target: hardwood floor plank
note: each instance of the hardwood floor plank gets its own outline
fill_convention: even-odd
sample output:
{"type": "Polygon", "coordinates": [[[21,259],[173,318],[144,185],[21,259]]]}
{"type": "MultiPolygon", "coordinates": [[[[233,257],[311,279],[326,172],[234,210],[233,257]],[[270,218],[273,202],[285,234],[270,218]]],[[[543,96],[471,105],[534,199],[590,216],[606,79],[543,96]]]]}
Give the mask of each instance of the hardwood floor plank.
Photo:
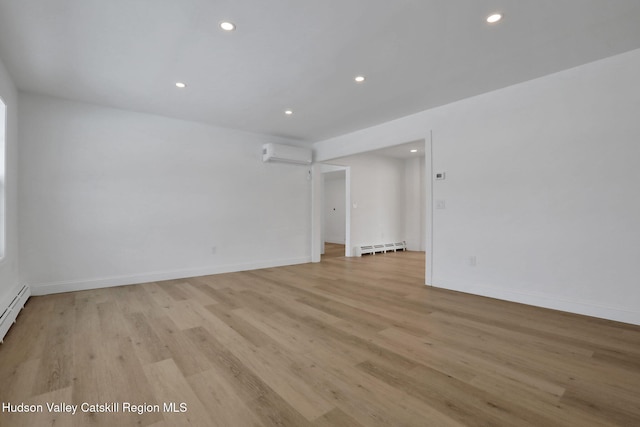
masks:
{"type": "Polygon", "coordinates": [[[223,304],[215,304],[204,307],[253,345],[259,347],[272,341],[266,335],[236,314],[234,310],[223,304]]]}
{"type": "Polygon", "coordinates": [[[129,335],[129,331],[118,305],[115,301],[105,301],[96,304],[99,321],[100,336],[101,335],[103,339],[116,339],[125,337],[129,335]]]}
{"type": "Polygon", "coordinates": [[[214,425],[214,417],[206,408],[205,404],[201,402],[189,384],[172,359],[168,359],[147,365],[143,368],[160,411],[154,415],[161,415],[165,422],[172,426],[209,426],[214,425]],[[174,405],[167,411],[165,404],[174,405]]]}
{"type": "Polygon", "coordinates": [[[14,327],[10,328],[4,338],[4,343],[0,348],[5,347],[10,347],[14,350],[3,355],[3,359],[4,363],[0,363],[0,377],[5,374],[5,370],[13,370],[17,363],[31,359],[39,359],[44,350],[48,334],[47,332],[54,308],[55,304],[55,300],[47,297],[32,297],[27,300],[24,308],[19,314],[14,327]],[[29,336],[30,340],[24,340],[22,336],[29,336]],[[15,333],[16,329],[20,331],[20,335],[15,333]]]}
{"type": "Polygon", "coordinates": [[[73,376],[72,369],[75,320],[75,294],[56,294],[53,311],[46,329],[46,341],[44,347],[47,357],[42,357],[34,386],[33,393],[38,395],[71,386],[73,376]]]}
{"type": "Polygon", "coordinates": [[[313,422],[314,426],[319,427],[362,427],[362,424],[359,423],[353,418],[340,409],[339,408],[335,408],[318,418],[313,422]]]}
{"type": "Polygon", "coordinates": [[[154,315],[162,316],[162,312],[156,301],[148,297],[153,293],[148,291],[149,286],[150,288],[157,287],[154,283],[147,283],[137,286],[122,286],[111,288],[114,296],[114,298],[123,313],[142,313],[150,317],[154,317],[154,315]]]}
{"type": "Polygon", "coordinates": [[[201,349],[227,381],[231,384],[265,426],[279,425],[284,426],[298,426],[303,427],[311,424],[299,413],[241,362],[232,352],[227,349],[211,334],[204,328],[199,327],[185,331],[197,347],[201,349]]]}
{"type": "Polygon", "coordinates": [[[189,299],[190,295],[186,289],[187,279],[183,279],[181,280],[172,280],[162,281],[156,282],[156,285],[169,295],[173,300],[177,301],[181,301],[189,299]]]}
{"type": "Polygon", "coordinates": [[[157,362],[172,357],[166,345],[161,341],[151,326],[149,320],[141,313],[131,313],[123,316],[126,323],[130,331],[130,336],[138,357],[143,364],[157,362]]]}
{"type": "MultiPolygon", "coordinates": [[[[142,365],[130,339],[128,337],[95,342],[83,352],[78,350],[78,358],[74,361],[77,365],[77,371],[73,385],[72,402],[79,405],[85,402],[90,404],[111,402],[156,403],[149,384],[143,372],[142,365]]],[[[79,412],[74,417],[74,425],[83,426],[110,426],[114,425],[129,426],[145,425],[162,419],[160,414],[151,413],[142,415],[133,413],[115,412],[79,412]]]]}
{"type": "Polygon", "coordinates": [[[322,260],[325,261],[330,258],[339,258],[345,256],[345,244],[329,243],[324,243],[324,252],[322,255],[322,260]]]}
{"type": "Polygon", "coordinates": [[[309,421],[318,417],[334,408],[332,404],[324,398],[292,371],[288,367],[282,358],[274,357],[274,354],[260,349],[247,346],[232,349],[233,354],[253,373],[257,376],[268,386],[276,392],[279,396],[293,407],[309,421]]]}
{"type": "Polygon", "coordinates": [[[184,376],[188,376],[205,371],[211,368],[211,364],[205,356],[194,348],[182,330],[167,316],[153,319],[150,325],[157,335],[160,342],[164,343],[171,357],[184,376]]]}
{"type": "Polygon", "coordinates": [[[269,317],[243,309],[237,309],[233,312],[252,325],[263,333],[279,346],[291,353],[307,353],[313,351],[315,347],[313,343],[313,337],[305,337],[299,334],[299,332],[291,329],[289,325],[279,324],[271,320],[269,317]]]}
{"type": "Polygon", "coordinates": [[[563,404],[580,409],[586,412],[596,419],[614,424],[626,426],[631,426],[640,425],[640,400],[637,391],[639,387],[637,382],[634,390],[617,390],[613,387],[602,390],[596,387],[590,382],[579,380],[575,380],[572,385],[568,387],[567,391],[559,401],[563,404]]]}
{"type": "MultiPolygon", "coordinates": [[[[528,408],[526,400],[519,401],[509,396],[492,394],[473,385],[448,376],[429,368],[422,367],[413,370],[409,373],[370,362],[365,362],[357,366],[362,370],[413,396],[426,402],[443,413],[454,418],[468,426],[481,426],[488,422],[491,426],[541,426],[572,426],[576,420],[575,414],[567,419],[554,403],[547,402],[544,406],[544,411],[534,411],[528,408]],[[465,400],[455,399],[461,394],[465,395],[465,400]]],[[[582,417],[580,425],[597,425],[582,417]]]]}
{"type": "Polygon", "coordinates": [[[368,330],[372,332],[377,332],[393,325],[393,320],[372,314],[366,311],[351,307],[342,303],[317,296],[313,295],[297,299],[298,302],[321,311],[323,311],[345,322],[357,324],[361,328],[368,330]]]}
{"type": "Polygon", "coordinates": [[[57,427],[59,426],[70,427],[74,426],[75,417],[70,414],[60,413],[50,413],[45,404],[53,402],[69,401],[71,396],[71,387],[58,389],[50,392],[35,396],[29,400],[30,404],[43,406],[43,411],[32,414],[33,416],[27,418],[22,414],[6,414],[2,413],[0,416],[0,425],[4,425],[14,427],[22,427],[45,426],[57,427]]]}
{"type": "Polygon", "coordinates": [[[325,397],[360,423],[366,426],[386,426],[391,425],[424,426],[425,422],[431,426],[460,426],[464,425],[422,401],[392,387],[380,380],[356,369],[351,365],[327,362],[333,357],[322,351],[319,355],[309,354],[303,356],[306,361],[308,380],[314,389],[324,393],[325,397]]]}
{"type": "MultiPolygon", "coordinates": [[[[34,386],[37,376],[39,367],[41,363],[40,359],[28,359],[23,362],[10,365],[4,365],[2,375],[0,379],[2,386],[0,389],[4,389],[10,391],[11,401],[27,402],[33,394],[34,386]]],[[[7,402],[8,400],[0,400],[0,402],[7,402]]]]}
{"type": "Polygon", "coordinates": [[[204,292],[202,292],[196,285],[195,287],[190,278],[185,281],[186,284],[182,287],[184,291],[188,296],[190,300],[198,301],[203,306],[218,304],[218,301],[214,299],[210,296],[204,292]]]}
{"type": "Polygon", "coordinates": [[[424,253],[403,252],[357,258],[325,257],[323,262],[108,288],[31,298],[0,346],[0,402],[35,404],[55,400],[75,404],[113,401],[162,405],[166,401],[187,402],[189,412],[115,413],[84,412],[76,415],[49,413],[0,413],[1,426],[190,426],[376,426],[640,426],[640,327],[424,286],[424,253]]]}
{"type": "Polygon", "coordinates": [[[412,361],[416,366],[421,364],[463,381],[471,381],[478,373],[478,369],[472,364],[462,355],[455,353],[444,347],[441,348],[423,340],[419,341],[412,339],[409,341],[404,341],[407,334],[394,328],[390,328],[382,331],[371,339],[371,342],[396,353],[412,361]]]}
{"type": "Polygon", "coordinates": [[[197,396],[206,406],[210,414],[213,414],[211,427],[217,426],[222,427],[234,426],[263,427],[264,425],[250,409],[243,399],[237,394],[233,386],[215,369],[210,369],[191,376],[186,379],[197,396]]]}

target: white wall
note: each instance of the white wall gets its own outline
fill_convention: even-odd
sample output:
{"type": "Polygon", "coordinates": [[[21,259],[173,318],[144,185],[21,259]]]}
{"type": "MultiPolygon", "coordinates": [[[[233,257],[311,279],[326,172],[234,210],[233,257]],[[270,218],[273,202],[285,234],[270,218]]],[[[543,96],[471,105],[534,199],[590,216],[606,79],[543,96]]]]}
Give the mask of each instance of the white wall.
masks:
{"type": "Polygon", "coordinates": [[[323,174],[325,178],[324,185],[324,224],[323,233],[325,242],[341,244],[345,244],[346,227],[345,218],[345,201],[346,193],[345,191],[346,179],[344,171],[323,174]]]}
{"type": "Polygon", "coordinates": [[[21,257],[27,282],[34,286],[34,293],[43,293],[206,274],[310,261],[311,201],[307,167],[261,162],[261,145],[266,142],[288,142],[259,135],[214,127],[207,125],[21,93],[20,112],[21,123],[20,162],[21,257]]]}
{"type": "Polygon", "coordinates": [[[6,110],[7,110],[5,103],[0,96],[0,262],[4,256],[5,246],[5,168],[6,166],[5,159],[6,110]]]}
{"type": "Polygon", "coordinates": [[[447,180],[433,182],[433,195],[428,206],[441,199],[447,208],[433,210],[433,284],[437,286],[558,309],[640,324],[640,292],[637,263],[640,258],[640,205],[639,190],[640,128],[640,87],[637,80],[640,69],[640,49],[407,117],[361,131],[315,144],[318,161],[350,153],[401,143],[433,130],[433,172],[446,171],[447,180]],[[469,266],[469,258],[476,255],[477,266],[469,266]]]}
{"type": "Polygon", "coordinates": [[[18,97],[16,89],[2,62],[0,60],[0,96],[6,106],[6,114],[7,120],[5,132],[5,202],[5,241],[4,256],[0,263],[0,307],[6,307],[20,283],[19,276],[18,251],[18,206],[17,201],[18,167],[18,97]]]}
{"type": "MultiPolygon", "coordinates": [[[[426,244],[425,233],[425,156],[403,160],[371,153],[338,158],[331,163],[352,166],[352,202],[357,204],[357,208],[351,206],[352,222],[356,234],[352,234],[354,245],[384,243],[406,240],[408,250],[425,251],[426,244]]],[[[324,232],[326,241],[340,244],[334,236],[342,232],[344,224],[344,213],[332,210],[339,201],[344,200],[344,180],[337,182],[334,175],[331,179],[325,179],[325,210],[324,215],[325,225],[324,232]]]]}
{"type": "Polygon", "coordinates": [[[386,243],[400,241],[404,238],[403,217],[403,205],[404,201],[402,188],[404,181],[403,161],[374,154],[362,154],[334,160],[332,163],[351,167],[351,246],[386,243]]]}
{"type": "Polygon", "coordinates": [[[426,247],[425,210],[426,206],[425,173],[425,157],[421,156],[404,160],[404,182],[402,188],[404,192],[404,209],[403,207],[404,218],[403,222],[404,228],[404,240],[406,241],[408,250],[417,251],[425,251],[426,247]]]}

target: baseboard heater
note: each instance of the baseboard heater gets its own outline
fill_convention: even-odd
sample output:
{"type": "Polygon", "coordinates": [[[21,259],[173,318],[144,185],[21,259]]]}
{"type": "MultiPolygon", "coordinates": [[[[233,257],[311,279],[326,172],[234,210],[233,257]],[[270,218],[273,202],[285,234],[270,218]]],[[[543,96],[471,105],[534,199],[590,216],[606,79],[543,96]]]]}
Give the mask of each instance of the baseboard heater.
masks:
{"type": "Polygon", "coordinates": [[[9,304],[5,307],[1,307],[2,313],[0,317],[0,343],[3,343],[4,338],[9,329],[16,320],[17,316],[24,306],[31,293],[30,288],[25,285],[17,289],[19,290],[12,296],[9,304]]]}
{"type": "Polygon", "coordinates": [[[359,255],[371,254],[374,255],[377,253],[385,253],[390,252],[405,251],[407,250],[405,241],[400,242],[390,243],[383,244],[367,245],[356,247],[356,249],[359,249],[359,255]]]}

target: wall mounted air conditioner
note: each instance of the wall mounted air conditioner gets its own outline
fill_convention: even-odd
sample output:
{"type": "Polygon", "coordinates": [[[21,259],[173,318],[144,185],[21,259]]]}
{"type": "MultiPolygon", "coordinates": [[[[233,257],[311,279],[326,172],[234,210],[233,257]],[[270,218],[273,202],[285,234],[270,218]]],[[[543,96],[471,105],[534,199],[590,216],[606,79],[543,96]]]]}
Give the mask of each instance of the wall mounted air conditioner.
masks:
{"type": "Polygon", "coordinates": [[[263,162],[281,162],[308,165],[312,163],[312,151],[310,148],[298,147],[271,143],[263,144],[263,162]]]}

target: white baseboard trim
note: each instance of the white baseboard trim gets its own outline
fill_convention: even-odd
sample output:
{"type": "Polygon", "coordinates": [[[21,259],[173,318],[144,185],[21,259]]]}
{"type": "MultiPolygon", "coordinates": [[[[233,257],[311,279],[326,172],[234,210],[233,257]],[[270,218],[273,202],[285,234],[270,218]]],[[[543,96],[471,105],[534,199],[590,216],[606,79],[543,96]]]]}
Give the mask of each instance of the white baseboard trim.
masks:
{"type": "Polygon", "coordinates": [[[640,311],[633,311],[622,308],[613,307],[582,301],[569,300],[555,296],[536,293],[509,290],[481,285],[432,283],[432,286],[444,289],[452,290],[509,301],[567,312],[571,313],[584,315],[636,325],[640,325],[640,311]]]}
{"type": "Polygon", "coordinates": [[[59,282],[30,284],[32,295],[36,296],[75,291],[78,291],[143,283],[186,278],[226,273],[284,266],[308,263],[312,261],[310,257],[302,257],[288,259],[264,261],[184,270],[179,270],[147,273],[138,275],[118,276],[103,278],[59,282]]]}

